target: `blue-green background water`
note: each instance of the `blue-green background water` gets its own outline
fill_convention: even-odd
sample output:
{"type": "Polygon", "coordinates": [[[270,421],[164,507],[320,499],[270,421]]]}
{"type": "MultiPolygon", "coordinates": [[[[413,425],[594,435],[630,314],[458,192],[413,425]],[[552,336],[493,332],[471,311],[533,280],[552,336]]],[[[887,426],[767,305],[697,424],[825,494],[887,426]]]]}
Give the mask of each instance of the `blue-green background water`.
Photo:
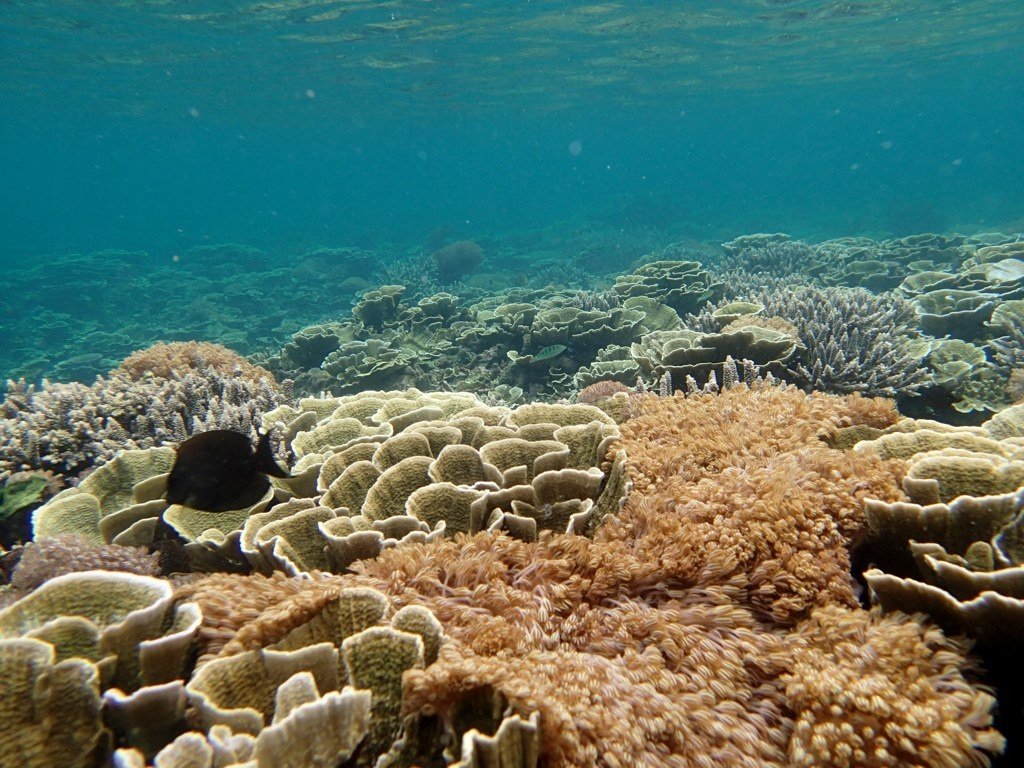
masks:
{"type": "MultiPolygon", "coordinates": [[[[530,229],[556,241],[583,227],[643,233],[662,244],[683,236],[713,243],[754,231],[781,231],[811,239],[853,234],[901,235],[925,231],[1020,230],[1024,216],[1024,4],[1014,0],[807,2],[780,0],[603,3],[505,2],[173,2],[5,2],[0,9],[0,257],[7,268],[43,267],[33,281],[68,279],[44,269],[55,255],[112,249],[141,250],[163,265],[193,246],[240,242],[262,249],[278,267],[304,251],[321,246],[421,243],[440,226],[452,237],[484,239],[530,229]]],[[[296,298],[268,295],[254,300],[254,315],[263,306],[294,303],[296,298]]],[[[64,283],[54,310],[67,312],[76,295],[64,283]]],[[[7,316],[26,311],[7,301],[7,316]]]]}

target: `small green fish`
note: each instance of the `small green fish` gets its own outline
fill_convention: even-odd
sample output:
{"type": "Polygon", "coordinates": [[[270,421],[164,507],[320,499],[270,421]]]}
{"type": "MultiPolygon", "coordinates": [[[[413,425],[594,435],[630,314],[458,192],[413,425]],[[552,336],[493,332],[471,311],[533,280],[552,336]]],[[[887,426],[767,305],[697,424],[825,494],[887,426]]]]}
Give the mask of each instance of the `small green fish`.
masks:
{"type": "Polygon", "coordinates": [[[536,353],[533,357],[534,362],[540,361],[555,357],[559,355],[567,349],[567,346],[562,344],[555,344],[543,348],[536,353]]]}

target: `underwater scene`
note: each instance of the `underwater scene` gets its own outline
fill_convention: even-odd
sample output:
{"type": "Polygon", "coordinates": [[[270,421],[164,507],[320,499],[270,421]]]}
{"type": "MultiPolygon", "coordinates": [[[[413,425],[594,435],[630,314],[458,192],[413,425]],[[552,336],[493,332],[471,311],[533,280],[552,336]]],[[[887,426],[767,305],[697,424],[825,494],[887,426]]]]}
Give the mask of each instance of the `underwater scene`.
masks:
{"type": "Polygon", "coordinates": [[[969,767],[1024,765],[1024,350],[1024,4],[1016,0],[636,0],[629,2],[362,0],[9,0],[0,3],[0,741],[0,768],[668,768],[969,767]]]}

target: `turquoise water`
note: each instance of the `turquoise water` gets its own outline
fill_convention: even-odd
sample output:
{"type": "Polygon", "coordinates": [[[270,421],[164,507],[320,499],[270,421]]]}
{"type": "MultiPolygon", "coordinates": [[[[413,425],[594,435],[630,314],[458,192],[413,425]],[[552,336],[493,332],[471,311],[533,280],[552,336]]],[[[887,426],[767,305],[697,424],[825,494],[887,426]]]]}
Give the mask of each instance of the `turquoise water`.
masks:
{"type": "MultiPolygon", "coordinates": [[[[263,259],[245,269],[287,268],[318,247],[354,246],[374,250],[381,262],[423,246],[433,233],[482,241],[515,238],[541,251],[571,256],[582,232],[597,232],[640,253],[683,238],[715,244],[745,233],[783,231],[812,241],[845,235],[898,236],[922,232],[1020,230],[1024,171],[1024,4],[1009,0],[910,2],[713,2],[569,3],[293,2],[6,2],[0,8],[0,262],[12,270],[0,317],[22,320],[42,302],[68,326],[84,322],[101,331],[124,312],[119,286],[138,296],[159,284],[160,320],[142,324],[102,362],[159,338],[215,338],[250,352],[286,338],[289,331],[351,304],[303,309],[301,291],[252,296],[247,310],[267,331],[248,340],[222,334],[198,321],[173,321],[175,295],[203,293],[195,277],[208,278],[213,299],[223,293],[213,257],[207,271],[174,269],[188,249],[232,243],[261,249],[263,259]],[[109,250],[135,252],[122,269],[112,267],[109,250]],[[72,271],[55,266],[77,253],[72,271]],[[279,324],[290,310],[296,327],[279,324]]],[[[0,375],[64,375],[52,367],[69,353],[90,354],[64,327],[60,343],[16,334],[0,375]]]]}
{"type": "Polygon", "coordinates": [[[244,242],[263,248],[295,248],[353,239],[418,237],[441,224],[471,234],[558,225],[572,219],[683,230],[712,239],[766,229],[802,236],[931,231],[967,225],[990,227],[1019,219],[1024,145],[1024,5],[1013,2],[766,2],[529,3],[333,2],[224,3],[220,2],[4,3],[0,12],[0,154],[5,180],[0,191],[0,246],[6,259],[71,250],[117,248],[169,251],[207,242],[244,242]]]}
{"type": "MultiPolygon", "coordinates": [[[[14,598],[20,543],[68,530],[162,552],[162,573],[210,569],[312,571],[335,544],[310,546],[308,510],[385,516],[421,497],[425,443],[433,480],[446,443],[537,442],[538,458],[468,471],[459,499],[490,485],[512,509],[548,526],[554,510],[604,506],[550,484],[551,504],[508,492],[572,462],[570,483],[617,508],[628,491],[621,452],[604,455],[619,426],[642,412],[633,388],[664,394],[777,376],[807,391],[892,397],[903,415],[977,427],[933,440],[978,450],[967,471],[925,468],[904,490],[931,511],[963,490],[1001,514],[979,515],[939,565],[970,565],[984,594],[977,613],[909,603],[977,640],[982,663],[967,676],[997,694],[996,724],[1010,744],[993,766],[1024,766],[1024,680],[1020,673],[1021,604],[1008,571],[1022,572],[1021,410],[1024,402],[1024,0],[680,0],[607,2],[391,0],[0,0],[0,583],[0,608],[14,598]],[[159,475],[173,470],[169,447],[216,428],[246,433],[270,426],[295,473],[292,489],[265,493],[260,511],[295,494],[295,530],[250,508],[225,523],[165,513],[159,475]],[[231,348],[193,357],[159,342],[215,341],[231,348]],[[407,448],[420,480],[388,487],[407,448]],[[295,394],[361,395],[392,389],[382,400],[296,400],[295,394]],[[349,470],[370,455],[381,482],[349,470]],[[312,565],[284,567],[279,542],[312,565]],[[264,365],[278,382],[261,381],[240,363],[264,365]]],[[[871,415],[793,415],[791,439],[770,410],[776,390],[756,385],[717,414],[650,429],[650,444],[666,457],[633,509],[608,563],[572,543],[549,565],[516,554],[499,601],[517,614],[506,630],[559,653],[605,625],[616,634],[599,645],[649,700],[670,702],[673,712],[635,721],[656,739],[672,736],[680,761],[698,757],[670,716],[717,711],[707,734],[720,765],[763,759],[754,728],[729,726],[738,708],[787,741],[797,713],[776,709],[786,665],[800,660],[795,689],[825,668],[843,706],[809,713],[827,735],[846,714],[887,759],[904,721],[929,723],[909,736],[941,745],[957,717],[972,730],[986,728],[991,702],[939,710],[914,703],[930,685],[951,702],[971,687],[958,678],[959,653],[936,652],[942,675],[890,655],[881,632],[867,644],[858,625],[808,630],[799,613],[830,601],[880,553],[910,580],[937,541],[915,551],[861,523],[853,509],[883,470],[843,468],[811,436],[850,420],[834,447],[863,436],[871,415]],[[736,647],[709,697],[691,694],[712,669],[701,633],[736,647]],[[710,538],[684,554],[666,531],[689,516],[710,538]],[[747,656],[745,635],[771,629],[770,657],[747,656]],[[789,632],[817,639],[787,661],[779,644],[789,632]],[[750,692],[722,696],[741,677],[750,692]],[[837,582],[833,595],[809,563],[837,582]]],[[[468,578],[427,565],[406,588],[396,570],[392,590],[434,590],[453,599],[448,616],[487,614],[487,580],[504,586],[495,561],[468,578]]],[[[577,730],[600,743],[636,710],[580,690],[582,706],[607,710],[577,730]]],[[[183,723],[177,707],[158,734],[110,716],[119,744],[152,745],[183,723]]],[[[222,490],[223,456],[203,454],[193,471],[222,490]]],[[[971,756],[977,766],[1001,748],[988,733],[971,756]]],[[[225,499],[183,501],[227,510],[243,493],[225,499]]],[[[96,563],[70,549],[52,563],[96,563]]],[[[920,529],[939,535],[938,511],[920,529]]],[[[632,435],[643,466],[645,431],[632,435]]],[[[404,543],[428,534],[418,521],[404,543]]]]}

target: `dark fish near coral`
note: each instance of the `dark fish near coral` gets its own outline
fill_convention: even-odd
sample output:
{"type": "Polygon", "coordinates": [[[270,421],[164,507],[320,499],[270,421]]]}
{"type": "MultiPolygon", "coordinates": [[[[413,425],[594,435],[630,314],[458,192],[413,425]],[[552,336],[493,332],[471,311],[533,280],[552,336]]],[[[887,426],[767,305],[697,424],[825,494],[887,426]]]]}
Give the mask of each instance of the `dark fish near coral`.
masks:
{"type": "Polygon", "coordinates": [[[292,477],[276,463],[269,441],[269,433],[262,433],[254,451],[250,438],[246,435],[228,430],[214,430],[197,434],[178,445],[176,458],[168,479],[166,499],[170,504],[179,504],[203,511],[216,512],[245,508],[254,504],[264,495],[270,484],[267,475],[283,478],[292,477]]]}

